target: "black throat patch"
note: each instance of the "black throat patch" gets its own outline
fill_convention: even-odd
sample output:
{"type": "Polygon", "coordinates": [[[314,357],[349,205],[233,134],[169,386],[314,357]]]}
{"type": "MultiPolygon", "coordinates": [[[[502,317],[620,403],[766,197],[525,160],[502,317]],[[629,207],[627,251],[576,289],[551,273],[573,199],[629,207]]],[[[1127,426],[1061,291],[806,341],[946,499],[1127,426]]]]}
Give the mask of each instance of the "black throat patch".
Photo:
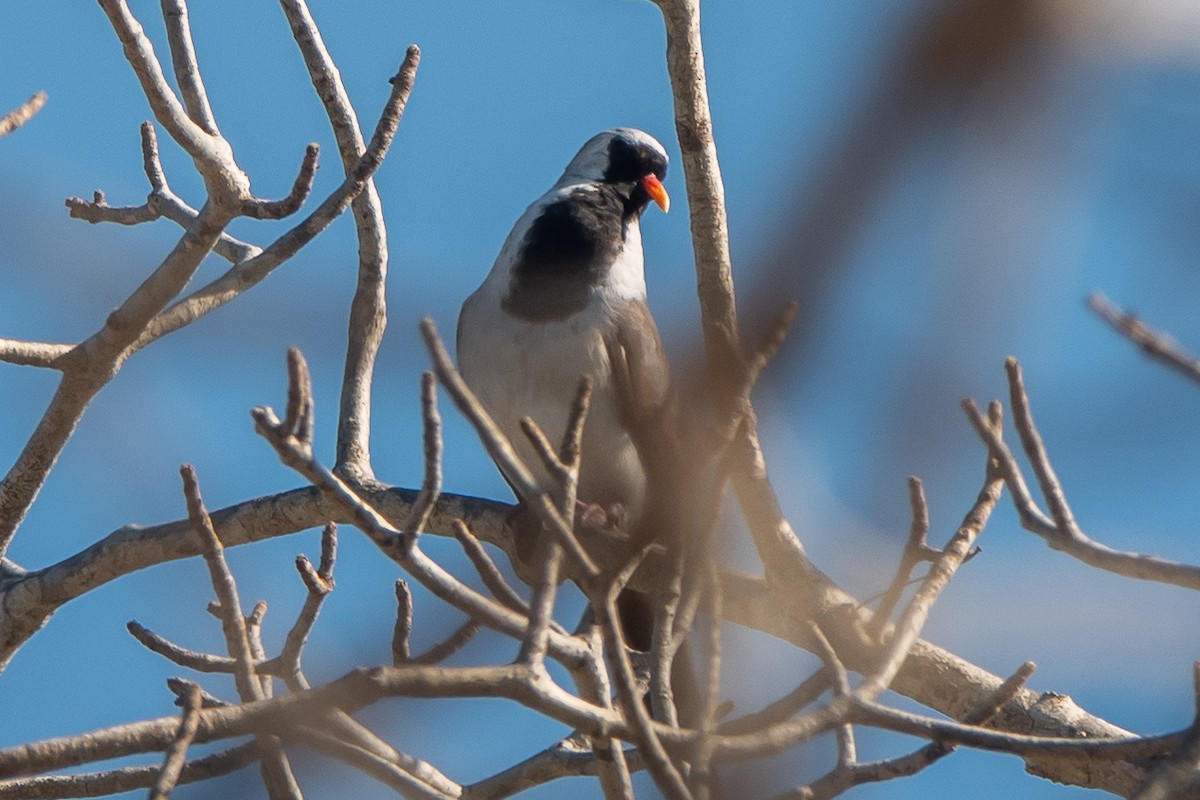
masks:
{"type": "Polygon", "coordinates": [[[512,315],[531,322],[560,321],[585,308],[589,294],[606,276],[625,241],[631,185],[597,184],[594,189],[578,189],[566,197],[547,206],[531,226],[522,244],[518,260],[513,266],[508,291],[501,306],[512,315]]]}

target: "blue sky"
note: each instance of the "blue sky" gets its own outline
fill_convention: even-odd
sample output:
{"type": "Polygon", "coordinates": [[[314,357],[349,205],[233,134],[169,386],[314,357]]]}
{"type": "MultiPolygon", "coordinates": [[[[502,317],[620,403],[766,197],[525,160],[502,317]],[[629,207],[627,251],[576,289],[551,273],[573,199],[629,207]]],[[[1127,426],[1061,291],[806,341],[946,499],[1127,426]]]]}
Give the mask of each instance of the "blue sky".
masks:
{"type": "MultiPolygon", "coordinates": [[[[1004,397],[1003,357],[1021,358],[1040,426],[1084,528],[1110,545],[1196,562],[1194,490],[1200,478],[1195,386],[1146,362],[1084,310],[1083,295],[1098,288],[1200,349],[1197,211],[1200,206],[1200,67],[1165,56],[1121,61],[1050,36],[1022,49],[1011,65],[967,87],[943,86],[886,152],[865,152],[864,199],[846,208],[854,223],[826,264],[803,263],[789,236],[805,227],[824,166],[864,125],[879,124],[910,37],[937,2],[780,0],[757,5],[713,1],[704,6],[707,64],[743,315],[751,328],[806,286],[803,322],[760,395],[768,459],[790,516],[819,566],[863,596],[879,589],[907,530],[906,476],[921,475],[930,494],[935,536],[948,537],[976,493],[984,455],[957,406],[960,396],[1004,397]],[[819,267],[829,277],[815,288],[803,281],[819,267]]],[[[675,360],[695,346],[698,328],[686,207],[657,10],[641,0],[406,3],[312,3],[365,127],[371,126],[407,43],[422,45],[422,69],[393,151],[377,177],[391,242],[390,325],[376,378],[373,453],[378,476],[401,486],[420,482],[417,380],[425,361],[415,329],[424,314],[451,332],[459,303],[483,277],[514,219],[553,181],[580,144],[599,129],[634,124],[661,138],[671,155],[672,214],[650,213],[644,225],[651,303],[675,360]]],[[[137,355],[94,403],[13,546],[12,558],[32,568],[66,557],[119,526],[180,518],[177,465],[194,462],[211,508],[298,485],[253,434],[247,409],[282,402],[284,349],[299,344],[315,371],[320,448],[331,457],[346,315],[356,265],[352,225],[344,219],[249,295],[137,355]]],[[[68,341],[88,335],[170,248],[178,232],[167,222],[131,229],[69,221],[61,200],[102,188],[112,204],[137,204],[146,195],[136,128],[149,112],[104,15],[95,5],[52,0],[6,8],[0,30],[0,107],[13,107],[39,88],[51,97],[40,116],[0,146],[0,336],[68,341]]],[[[1033,689],[1066,693],[1114,723],[1147,733],[1182,727],[1189,719],[1195,596],[1090,572],[1022,532],[1004,505],[983,536],[984,555],[965,567],[934,614],[927,637],[997,673],[1037,660],[1033,689]]],[[[105,588],[62,610],[0,676],[0,745],[171,713],[162,678],[177,672],[124,634],[130,618],[196,648],[219,649],[219,628],[202,610],[210,594],[200,561],[158,567],[105,588]]],[[[317,196],[338,184],[332,140],[276,5],[196,3],[191,24],[218,122],[261,195],[285,194],[307,141],[324,147],[317,196]]],[[[551,743],[563,731],[503,704],[394,703],[366,712],[394,741],[465,781],[482,777],[551,743]]],[[[394,569],[347,528],[337,585],[315,633],[308,668],[314,681],[388,658],[394,569]]],[[[960,752],[916,779],[855,790],[851,798],[963,797],[1081,798],[1086,793],[1025,778],[1016,759],[960,752]]],[[[314,532],[230,552],[246,601],[269,600],[268,639],[279,643],[303,597],[289,562],[318,545],[314,532]]],[[[11,464],[53,389],[51,375],[0,365],[0,462],[11,464]]],[[[732,631],[756,657],[728,688],[743,709],[789,689],[808,662],[776,642],[732,631]]],[[[447,408],[447,489],[506,498],[506,487],[447,408]]],[[[418,595],[416,640],[430,643],[456,623],[450,613],[418,595]]],[[[161,139],[171,186],[195,204],[201,197],[185,156],[161,139]]],[[[771,761],[772,780],[820,772],[828,754],[820,749],[771,761]]],[[[312,797],[332,793],[345,772],[304,764],[312,797]]],[[[483,636],[462,659],[507,658],[509,644],[483,636]]],[[[240,221],[233,232],[253,242],[270,241],[280,226],[240,221]]],[[[156,3],[131,4],[164,54],[156,3]]],[[[896,740],[868,736],[868,757],[894,752],[896,740]]],[[[455,549],[433,541],[428,549],[462,572],[455,549]]],[[[733,542],[730,559],[753,566],[744,544],[733,542]]],[[[224,270],[215,260],[201,268],[200,281],[224,270]]],[[[180,797],[238,786],[237,778],[180,797]]],[[[528,796],[563,796],[558,786],[528,796]]]]}

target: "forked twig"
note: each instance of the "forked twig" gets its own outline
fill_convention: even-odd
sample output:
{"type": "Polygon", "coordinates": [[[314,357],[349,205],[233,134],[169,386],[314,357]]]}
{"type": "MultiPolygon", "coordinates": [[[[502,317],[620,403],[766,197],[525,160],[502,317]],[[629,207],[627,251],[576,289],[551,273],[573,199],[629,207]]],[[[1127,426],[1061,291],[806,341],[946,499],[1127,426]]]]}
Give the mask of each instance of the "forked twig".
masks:
{"type": "Polygon", "coordinates": [[[1043,511],[1034,500],[1014,455],[1002,438],[1001,429],[988,425],[972,400],[964,399],[962,406],[970,422],[996,462],[1009,490],[1023,527],[1041,538],[1054,549],[1062,551],[1088,565],[1133,578],[1170,584],[1200,590],[1200,567],[1171,561],[1140,553],[1118,551],[1093,540],[1080,528],[1066,499],[1065,493],[1050,463],[1046,448],[1034,422],[1020,367],[1016,359],[1010,358],[1006,361],[1014,419],[1026,456],[1032,465],[1050,512],[1043,511]]]}

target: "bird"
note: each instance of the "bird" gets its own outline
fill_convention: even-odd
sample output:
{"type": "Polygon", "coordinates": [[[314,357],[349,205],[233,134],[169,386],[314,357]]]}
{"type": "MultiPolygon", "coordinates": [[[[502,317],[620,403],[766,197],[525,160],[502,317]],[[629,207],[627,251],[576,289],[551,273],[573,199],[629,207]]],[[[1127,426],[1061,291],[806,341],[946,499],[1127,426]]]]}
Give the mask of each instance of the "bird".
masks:
{"type": "Polygon", "coordinates": [[[642,213],[651,202],[667,212],[670,201],[663,183],[669,161],[664,147],[650,135],[635,128],[613,128],[588,139],[547,193],[533,202],[515,224],[484,281],[462,306],[455,339],[460,373],[538,477],[549,480],[520,428],[520,418],[530,415],[554,442],[561,438],[581,376],[590,375],[593,385],[590,410],[584,429],[578,489],[580,501],[608,507],[619,506],[629,524],[641,517],[647,500],[645,468],[621,411],[606,342],[632,342],[645,357],[639,389],[663,396],[668,391],[670,371],[648,306],[640,225],[642,213]]]}
{"type": "MultiPolygon", "coordinates": [[[[635,128],[615,128],[599,133],[584,144],[552,187],[530,205],[514,225],[484,281],[463,303],[455,335],[459,372],[546,489],[554,484],[520,427],[521,417],[531,416],[554,443],[563,435],[582,375],[592,380],[591,406],[583,430],[577,497],[587,505],[620,510],[613,517],[643,545],[648,537],[663,538],[673,510],[688,499],[674,478],[680,452],[661,441],[677,423],[669,367],[656,325],[648,307],[640,219],[651,202],[667,213],[671,202],[664,184],[669,158],[662,144],[649,134],[635,128]]],[[[654,627],[654,605],[649,594],[627,588],[618,596],[618,617],[626,645],[636,650],[651,650],[654,627]]],[[[703,696],[686,646],[673,659],[671,682],[680,723],[696,725],[703,696]]],[[[517,540],[517,552],[531,552],[530,543],[517,540]]]]}
{"type": "MultiPolygon", "coordinates": [[[[562,439],[581,376],[591,376],[591,403],[583,434],[577,493],[579,502],[614,510],[623,527],[633,529],[646,516],[649,500],[647,466],[639,449],[610,355],[613,342],[619,342],[629,366],[636,369],[638,405],[649,409],[665,404],[670,392],[669,369],[656,326],[648,308],[640,218],[651,202],[667,213],[671,201],[664,185],[669,158],[661,143],[644,131],[629,127],[608,129],[589,139],[567,165],[561,176],[516,222],[482,284],[463,302],[456,333],[457,360],[461,375],[546,489],[554,484],[520,428],[521,417],[532,417],[553,443],[562,439]]],[[[645,597],[625,592],[622,618],[631,647],[649,649],[650,604],[645,597]],[[625,618],[641,617],[637,632],[625,618]]]]}

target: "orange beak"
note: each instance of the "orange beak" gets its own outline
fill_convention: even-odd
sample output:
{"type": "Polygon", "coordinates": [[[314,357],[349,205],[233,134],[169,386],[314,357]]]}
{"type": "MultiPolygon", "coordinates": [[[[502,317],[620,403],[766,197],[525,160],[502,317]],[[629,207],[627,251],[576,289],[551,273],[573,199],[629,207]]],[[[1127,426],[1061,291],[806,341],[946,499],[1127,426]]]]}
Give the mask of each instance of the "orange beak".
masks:
{"type": "Polygon", "coordinates": [[[646,174],[641,181],[643,187],[652,199],[662,210],[665,213],[669,211],[670,203],[670,198],[663,184],[655,174],[646,174]]]}

